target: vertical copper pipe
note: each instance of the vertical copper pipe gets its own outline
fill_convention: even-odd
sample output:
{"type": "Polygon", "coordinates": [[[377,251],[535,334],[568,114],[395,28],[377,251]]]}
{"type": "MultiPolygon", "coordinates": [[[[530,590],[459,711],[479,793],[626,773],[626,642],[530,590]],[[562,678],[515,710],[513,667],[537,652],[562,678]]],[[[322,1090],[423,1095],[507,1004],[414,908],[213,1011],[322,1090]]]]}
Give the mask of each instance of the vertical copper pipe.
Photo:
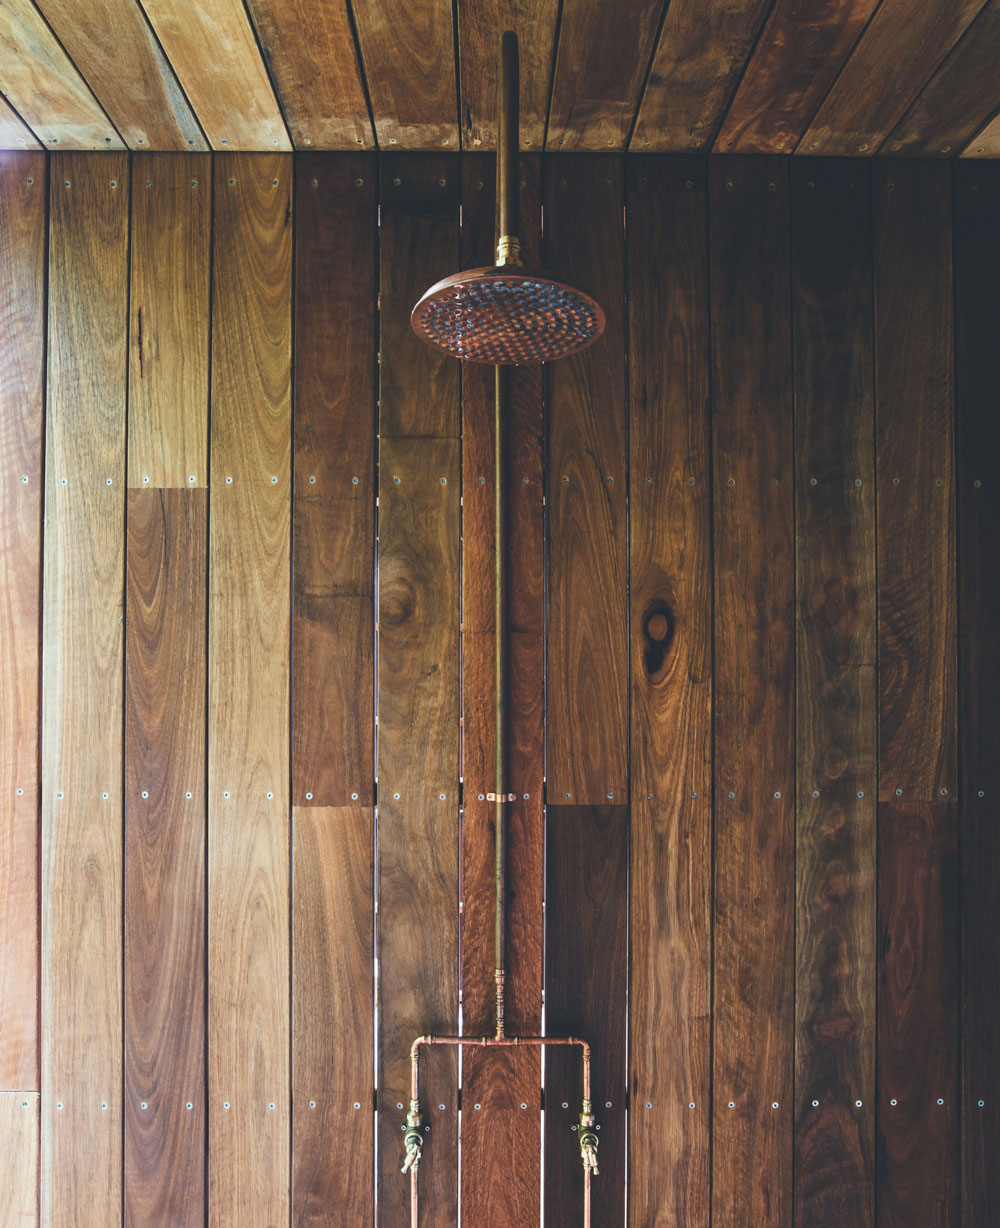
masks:
{"type": "Polygon", "coordinates": [[[495,629],[496,763],[495,837],[496,853],[495,890],[495,949],[496,1037],[504,1037],[504,1015],[506,931],[506,822],[505,818],[508,790],[506,719],[507,711],[507,684],[506,545],[507,531],[506,424],[510,385],[510,370],[499,364],[495,368],[495,629]]]}
{"type": "Polygon", "coordinates": [[[496,217],[497,239],[497,265],[520,264],[519,245],[519,61],[517,35],[510,30],[502,33],[499,81],[497,147],[497,194],[496,217]]]}

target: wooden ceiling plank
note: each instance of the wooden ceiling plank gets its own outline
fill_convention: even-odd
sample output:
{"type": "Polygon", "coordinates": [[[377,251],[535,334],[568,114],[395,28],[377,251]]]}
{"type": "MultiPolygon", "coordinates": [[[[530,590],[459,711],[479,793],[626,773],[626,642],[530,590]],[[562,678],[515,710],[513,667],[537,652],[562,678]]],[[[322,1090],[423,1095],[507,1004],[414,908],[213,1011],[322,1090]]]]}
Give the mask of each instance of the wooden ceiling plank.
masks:
{"type": "Polygon", "coordinates": [[[0,149],[20,150],[41,148],[40,144],[26,124],[21,119],[12,106],[0,94],[0,149]]]}
{"type": "Polygon", "coordinates": [[[540,150],[543,146],[558,14],[558,0],[458,0],[462,143],[465,149],[493,149],[496,145],[498,66],[500,34],[508,28],[518,34],[520,57],[520,123],[521,147],[526,150],[540,150]]]}
{"type": "Polygon", "coordinates": [[[459,149],[458,113],[454,65],[454,30],[451,0],[355,0],[353,10],[378,143],[382,149],[416,150],[459,149]]]}
{"type": "Polygon", "coordinates": [[[798,146],[796,152],[821,155],[873,155],[983,6],[985,0],[926,0],[918,5],[909,0],[883,0],[798,146]]]}
{"type": "Polygon", "coordinates": [[[6,0],[0,7],[0,89],[14,109],[46,147],[61,149],[122,149],[123,145],[120,137],[69,57],[31,0],[6,0]]]}
{"type": "Polygon", "coordinates": [[[963,151],[962,156],[973,158],[1000,158],[1000,114],[996,114],[986,126],[969,144],[963,151]]]}
{"type": "Polygon", "coordinates": [[[647,86],[640,103],[637,120],[630,147],[633,152],[659,152],[704,149],[710,141],[771,6],[771,0],[720,0],[707,7],[702,0],[672,0],[666,13],[647,86]]]}
{"type": "Polygon", "coordinates": [[[143,0],[145,11],[213,149],[220,150],[290,150],[291,144],[249,19],[241,0],[202,0],[196,5],[187,0],[143,0]]]}
{"type": "Polygon", "coordinates": [[[374,148],[374,137],[346,3],[330,0],[246,0],[296,148],[333,149],[374,148]]]}
{"type": "Polygon", "coordinates": [[[1000,106],[1000,76],[996,71],[1000,58],[1000,0],[989,0],[891,134],[882,151],[904,155],[947,156],[965,147],[1000,106]]]}
{"type": "Polygon", "coordinates": [[[93,90],[129,149],[188,151],[208,149],[196,119],[168,61],[136,0],[38,0],[38,5],[50,27],[93,90]]]}
{"type": "Polygon", "coordinates": [[[880,0],[819,0],[811,5],[807,22],[803,20],[801,0],[778,0],[769,16],[734,99],[724,119],[715,147],[716,152],[757,152],[786,153],[793,149],[853,48],[880,0]]]}
{"type": "Polygon", "coordinates": [[[616,4],[603,4],[593,0],[564,0],[556,55],[546,148],[553,151],[625,151],[664,6],[663,0],[621,0],[616,4]]]}

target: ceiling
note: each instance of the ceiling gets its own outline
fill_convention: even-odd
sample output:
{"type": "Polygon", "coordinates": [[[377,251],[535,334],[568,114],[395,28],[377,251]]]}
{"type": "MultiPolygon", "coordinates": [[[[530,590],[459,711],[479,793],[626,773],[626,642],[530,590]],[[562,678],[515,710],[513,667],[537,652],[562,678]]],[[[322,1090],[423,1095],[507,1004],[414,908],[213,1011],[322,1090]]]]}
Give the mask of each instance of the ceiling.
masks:
{"type": "Polygon", "coordinates": [[[501,28],[515,28],[521,39],[522,148],[551,150],[768,152],[834,155],[1000,156],[1000,0],[0,0],[0,148],[177,150],[296,149],[484,149],[493,146],[496,61],[501,28]]]}

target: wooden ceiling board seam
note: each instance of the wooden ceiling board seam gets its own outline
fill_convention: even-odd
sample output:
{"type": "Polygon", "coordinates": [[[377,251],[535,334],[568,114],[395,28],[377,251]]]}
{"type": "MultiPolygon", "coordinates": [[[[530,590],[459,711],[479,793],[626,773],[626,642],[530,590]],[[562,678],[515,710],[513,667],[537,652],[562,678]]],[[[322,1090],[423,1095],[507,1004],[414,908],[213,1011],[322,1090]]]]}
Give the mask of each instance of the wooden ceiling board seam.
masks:
{"type": "Polygon", "coordinates": [[[969,143],[961,153],[962,158],[1000,158],[1000,112],[990,120],[990,121],[969,143]]]}
{"type": "Polygon", "coordinates": [[[42,149],[42,144],[2,93],[0,93],[0,149],[8,150],[42,149]]]}

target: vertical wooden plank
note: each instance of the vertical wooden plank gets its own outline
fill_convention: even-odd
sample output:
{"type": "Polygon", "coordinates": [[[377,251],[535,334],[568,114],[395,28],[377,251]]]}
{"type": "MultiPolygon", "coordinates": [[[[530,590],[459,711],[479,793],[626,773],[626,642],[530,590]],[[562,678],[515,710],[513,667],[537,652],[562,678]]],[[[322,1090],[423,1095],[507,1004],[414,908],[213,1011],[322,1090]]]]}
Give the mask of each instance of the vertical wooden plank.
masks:
{"type": "MultiPolygon", "coordinates": [[[[43,390],[45,328],[46,162],[39,154],[17,154],[0,157],[0,333],[5,339],[0,360],[0,616],[0,848],[0,1089],[37,1089],[39,1077],[38,993],[39,989],[38,809],[39,619],[41,572],[43,390]]],[[[8,1150],[0,1140],[0,1158],[8,1150]]]]}
{"type": "Polygon", "coordinates": [[[211,165],[209,156],[134,155],[133,170],[130,304],[129,435],[128,478],[130,488],[199,487],[207,486],[211,165]]]}
{"type": "Polygon", "coordinates": [[[711,166],[710,224],[713,370],[715,597],[715,882],[713,1224],[720,1228],[754,1222],[762,1228],[786,1224],[791,1216],[792,1147],[794,806],[793,793],[794,615],[791,362],[790,341],[787,163],[771,158],[723,158],[711,166]]]}
{"type": "Polygon", "coordinates": [[[814,160],[791,164],[794,371],[796,454],[796,699],[797,815],[796,838],[795,1224],[804,1228],[871,1227],[874,1217],[876,692],[874,405],[870,172],[866,163],[814,160]]]}
{"type": "Polygon", "coordinates": [[[215,170],[212,378],[209,640],[208,889],[209,1217],[211,1223],[279,1223],[289,1217],[289,826],[288,699],[290,496],[291,159],[284,155],[217,156],[215,170]]]}
{"type": "Polygon", "coordinates": [[[88,1219],[109,1225],[120,1223],[122,1192],[122,826],[123,627],[128,201],[128,164],[124,155],[68,155],[53,156],[50,207],[42,704],[42,1145],[42,1222],[57,1227],[88,1219]]]}
{"type": "Polygon", "coordinates": [[[547,694],[547,800],[561,804],[597,804],[623,801],[627,786],[627,572],[622,164],[619,159],[592,155],[569,155],[548,160],[546,195],[547,265],[585,285],[604,307],[608,320],[605,334],[593,347],[550,366],[549,595],[547,694]],[[581,199],[589,201],[585,212],[578,207],[581,199]]]}
{"type": "Polygon", "coordinates": [[[207,499],[204,491],[129,491],[127,513],[125,790],[126,812],[125,857],[125,1217],[129,1227],[161,1222],[194,1228],[204,1220],[205,1089],[204,1085],[205,839],[205,715],[207,540],[207,499]]]}
{"type": "MultiPolygon", "coordinates": [[[[409,325],[410,308],[428,286],[458,266],[460,181],[457,160],[439,156],[385,158],[381,166],[381,319],[380,352],[378,751],[379,810],[377,859],[379,984],[378,991],[379,1224],[385,1228],[409,1225],[409,1181],[400,1172],[402,1151],[400,1127],[410,1092],[410,1043],[421,1033],[455,1034],[458,1002],[458,631],[460,368],[456,362],[419,342],[409,325]]],[[[432,1127],[419,1172],[421,1224],[447,1228],[457,1220],[457,1061],[455,1052],[438,1048],[421,1059],[421,1101],[432,1127]]]]}
{"type": "Polygon", "coordinates": [[[674,1223],[707,1228],[709,1213],[711,962],[711,620],[708,261],[706,218],[707,167],[703,160],[645,157],[630,160],[627,216],[630,390],[631,787],[630,934],[630,1221],[641,1228],[674,1223]]]}
{"type": "Polygon", "coordinates": [[[38,1225],[39,1117],[40,1098],[38,1092],[0,1091],[0,1134],[4,1180],[0,1185],[0,1222],[12,1228],[34,1228],[38,1225]]]}
{"type": "MultiPolygon", "coordinates": [[[[628,808],[621,805],[599,806],[549,806],[546,837],[546,1031],[550,1036],[580,1036],[592,1046],[592,1101],[600,1125],[599,1174],[592,1182],[592,1223],[598,1225],[623,1223],[625,1212],[625,1141],[627,972],[628,808]]],[[[582,1095],[580,1051],[577,1047],[545,1051],[544,1210],[546,1223],[582,1224],[584,1183],[578,1138],[571,1128],[578,1120],[582,1095]]]]}
{"type": "Polygon", "coordinates": [[[1000,581],[995,563],[996,526],[1000,520],[997,475],[1000,470],[1000,431],[996,409],[1000,396],[995,344],[1000,327],[1000,300],[995,272],[1000,265],[1000,232],[995,223],[1000,200],[1000,164],[960,164],[956,167],[954,240],[955,290],[959,606],[960,796],[962,943],[961,1090],[962,1222],[968,1226],[1000,1222],[1000,1175],[994,1160],[1000,1145],[1000,1070],[996,1058],[996,1019],[1000,993],[1000,950],[995,937],[1000,928],[1000,841],[996,839],[1000,780],[1000,727],[996,696],[1000,657],[995,629],[1000,619],[1000,581]]]}
{"type": "Polygon", "coordinates": [[[879,1157],[878,1222],[881,1228],[946,1228],[957,1223],[957,1183],[956,816],[948,799],[956,789],[956,625],[955,592],[952,302],[950,174],[944,163],[891,161],[875,166],[875,283],[879,646],[879,891],[878,1112],[879,1157]]]}

